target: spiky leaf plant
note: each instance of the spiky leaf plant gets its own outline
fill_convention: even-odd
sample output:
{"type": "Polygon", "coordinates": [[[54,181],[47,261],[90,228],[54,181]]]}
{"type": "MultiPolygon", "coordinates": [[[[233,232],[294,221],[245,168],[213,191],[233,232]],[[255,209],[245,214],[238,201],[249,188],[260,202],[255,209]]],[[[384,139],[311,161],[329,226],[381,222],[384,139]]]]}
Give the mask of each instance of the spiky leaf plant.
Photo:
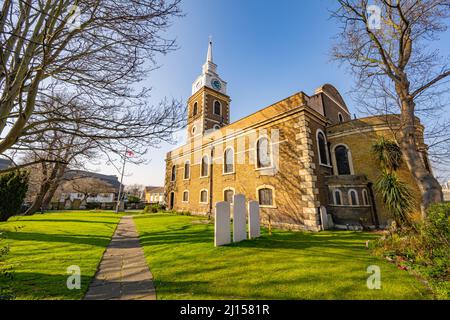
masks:
{"type": "Polygon", "coordinates": [[[375,184],[376,191],[380,194],[384,203],[392,214],[394,219],[398,226],[407,226],[411,225],[410,220],[410,215],[415,207],[414,199],[408,185],[398,179],[397,174],[384,171],[375,184]]]}
{"type": "Polygon", "coordinates": [[[372,146],[373,155],[374,154],[381,167],[389,172],[393,172],[399,169],[402,163],[402,153],[400,148],[395,141],[388,140],[382,137],[372,146]]]}

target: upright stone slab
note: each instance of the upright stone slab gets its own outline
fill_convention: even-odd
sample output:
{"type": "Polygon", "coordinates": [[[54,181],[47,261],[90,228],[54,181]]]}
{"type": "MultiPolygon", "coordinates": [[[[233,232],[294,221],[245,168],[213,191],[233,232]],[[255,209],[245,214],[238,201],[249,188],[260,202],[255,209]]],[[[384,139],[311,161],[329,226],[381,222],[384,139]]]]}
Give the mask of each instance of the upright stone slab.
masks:
{"type": "Polygon", "coordinates": [[[215,215],[215,246],[222,246],[231,243],[230,226],[230,204],[227,202],[219,202],[216,204],[215,215]]]}
{"type": "Polygon", "coordinates": [[[246,202],[245,195],[235,195],[233,203],[233,242],[239,242],[247,239],[246,224],[246,202]]]}
{"type": "Polygon", "coordinates": [[[260,209],[258,201],[250,201],[248,207],[248,218],[249,238],[252,239],[260,237],[260,209]]]}
{"type": "Polygon", "coordinates": [[[329,228],[329,224],[327,212],[326,207],[322,206],[320,208],[320,216],[322,224],[322,230],[328,230],[329,228]]]}

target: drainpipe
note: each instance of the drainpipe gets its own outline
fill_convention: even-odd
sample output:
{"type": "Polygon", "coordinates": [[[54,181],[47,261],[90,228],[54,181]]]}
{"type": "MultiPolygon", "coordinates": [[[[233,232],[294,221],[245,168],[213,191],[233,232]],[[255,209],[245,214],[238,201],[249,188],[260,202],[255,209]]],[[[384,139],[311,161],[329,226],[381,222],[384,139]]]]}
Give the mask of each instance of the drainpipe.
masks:
{"type": "Polygon", "coordinates": [[[376,206],[375,198],[373,190],[373,183],[371,182],[370,181],[367,185],[369,192],[371,204],[371,209],[372,215],[375,225],[377,229],[380,227],[379,222],[376,206]]]}
{"type": "Polygon", "coordinates": [[[213,207],[213,164],[214,150],[214,146],[211,146],[210,161],[210,167],[209,171],[210,175],[209,184],[210,184],[209,189],[209,207],[208,218],[211,219],[213,207]]]}

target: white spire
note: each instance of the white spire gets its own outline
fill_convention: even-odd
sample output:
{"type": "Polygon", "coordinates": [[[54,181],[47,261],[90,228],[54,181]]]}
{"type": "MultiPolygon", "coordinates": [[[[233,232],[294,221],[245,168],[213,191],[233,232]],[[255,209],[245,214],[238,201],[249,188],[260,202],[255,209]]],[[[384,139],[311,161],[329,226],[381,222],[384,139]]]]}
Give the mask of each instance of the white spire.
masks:
{"type": "Polygon", "coordinates": [[[212,36],[209,37],[209,42],[207,56],[207,62],[213,62],[212,49],[212,36]]]}

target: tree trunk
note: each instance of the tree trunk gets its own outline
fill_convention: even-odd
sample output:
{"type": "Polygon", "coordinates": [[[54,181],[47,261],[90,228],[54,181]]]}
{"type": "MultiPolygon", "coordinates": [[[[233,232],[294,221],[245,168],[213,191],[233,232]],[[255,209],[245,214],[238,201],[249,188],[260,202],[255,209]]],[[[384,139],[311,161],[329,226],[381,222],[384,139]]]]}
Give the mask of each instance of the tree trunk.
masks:
{"type": "Polygon", "coordinates": [[[67,165],[61,165],[58,172],[57,177],[51,184],[51,185],[44,198],[42,204],[43,209],[48,209],[50,203],[53,198],[56,191],[60,185],[62,178],[63,178],[67,168],[67,165]]]}
{"type": "Polygon", "coordinates": [[[415,107],[414,101],[403,93],[405,91],[396,87],[402,102],[401,119],[400,145],[404,159],[414,179],[418,186],[422,196],[421,203],[421,209],[422,217],[425,218],[427,209],[431,204],[443,201],[442,187],[433,175],[427,168],[422,157],[422,153],[418,149],[416,138],[416,131],[414,111],[415,107]]]}

